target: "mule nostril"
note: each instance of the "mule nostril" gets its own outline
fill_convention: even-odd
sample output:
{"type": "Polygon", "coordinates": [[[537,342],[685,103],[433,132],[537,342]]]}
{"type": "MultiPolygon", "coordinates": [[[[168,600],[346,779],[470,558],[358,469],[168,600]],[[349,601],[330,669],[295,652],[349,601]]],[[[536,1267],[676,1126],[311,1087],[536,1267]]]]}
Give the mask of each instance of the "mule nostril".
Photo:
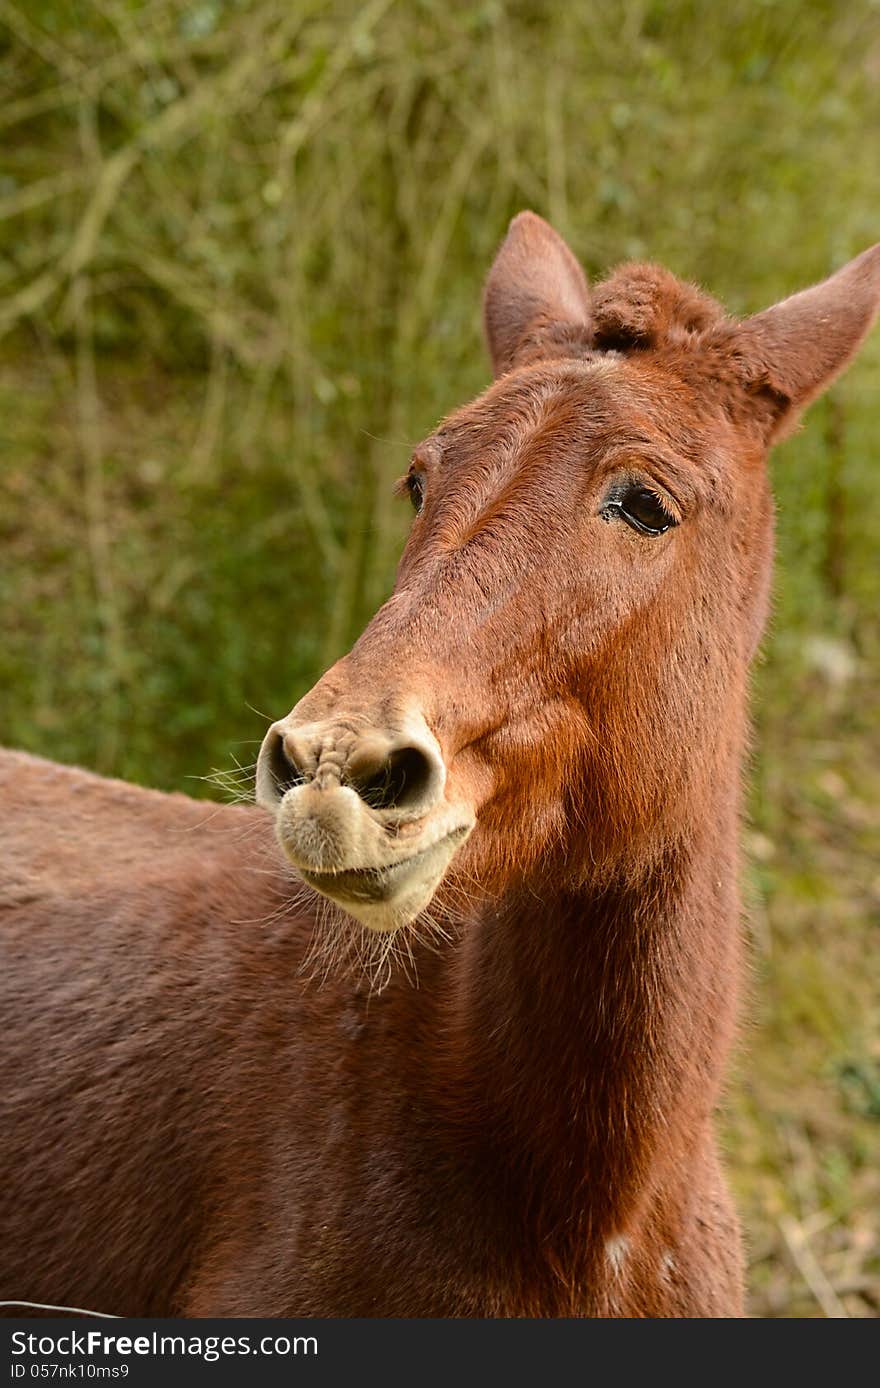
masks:
{"type": "Polygon", "coordinates": [[[301,769],[294,760],[285,742],[285,738],[279,730],[266,748],[266,763],[279,797],[283,797],[286,792],[294,787],[303,783],[304,777],[301,769]]]}
{"type": "Polygon", "coordinates": [[[418,747],[408,746],[393,750],[379,765],[365,766],[358,770],[350,768],[346,779],[368,806],[376,810],[411,809],[424,799],[436,776],[436,768],[430,756],[418,747]]]}

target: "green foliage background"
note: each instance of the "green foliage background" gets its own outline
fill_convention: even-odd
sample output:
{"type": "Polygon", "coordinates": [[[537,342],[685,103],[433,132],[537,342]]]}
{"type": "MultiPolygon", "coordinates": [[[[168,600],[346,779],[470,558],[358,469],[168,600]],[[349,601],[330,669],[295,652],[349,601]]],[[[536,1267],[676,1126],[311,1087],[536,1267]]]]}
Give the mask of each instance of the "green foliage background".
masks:
{"type": "MultiPolygon", "coordinates": [[[[277,717],[354,638],[389,588],[407,517],[390,496],[415,440],[489,378],[478,331],[480,283],[511,214],[529,205],[553,220],[595,276],[623,257],[650,257],[703,284],[738,312],[752,311],[813,281],[880,237],[880,5],[874,0],[668,0],[484,0],[202,0],[0,0],[0,739],[148,784],[200,793],[210,769],[250,761],[266,715],[277,717]]],[[[755,979],[746,1044],[728,1115],[730,1158],[750,1233],[757,1314],[877,1314],[880,1058],[876,975],[878,807],[877,660],[880,333],[772,465],[780,513],[775,617],[758,673],[749,879],[755,979]]]]}

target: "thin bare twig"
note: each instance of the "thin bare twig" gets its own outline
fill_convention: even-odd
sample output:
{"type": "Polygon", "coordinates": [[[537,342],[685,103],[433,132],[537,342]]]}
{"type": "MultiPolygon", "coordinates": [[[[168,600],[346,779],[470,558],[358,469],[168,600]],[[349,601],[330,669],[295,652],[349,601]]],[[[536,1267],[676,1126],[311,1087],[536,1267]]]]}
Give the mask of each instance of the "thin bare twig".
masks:
{"type": "Polygon", "coordinates": [[[788,1251],[795,1266],[827,1318],[849,1318],[848,1313],[813,1253],[801,1225],[790,1216],[782,1216],[779,1220],[779,1228],[788,1251]]]}

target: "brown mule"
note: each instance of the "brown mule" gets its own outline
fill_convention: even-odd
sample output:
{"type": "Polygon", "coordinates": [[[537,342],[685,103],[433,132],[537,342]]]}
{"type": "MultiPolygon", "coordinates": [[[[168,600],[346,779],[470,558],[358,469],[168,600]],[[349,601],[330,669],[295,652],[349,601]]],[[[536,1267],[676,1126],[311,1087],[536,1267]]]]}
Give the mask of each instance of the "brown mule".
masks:
{"type": "Polygon", "coordinates": [[[773,539],[765,453],[855,353],[880,303],[880,245],[820,284],[742,323],[727,318],[715,301],[656,266],[625,265],[591,293],[571,252],[545,222],[526,212],[515,219],[488,278],[484,315],[496,382],[416,448],[405,485],[417,512],[393,594],[354,647],[266,737],[258,768],[258,808],[211,808],[11,753],[1,756],[4,943],[0,1296],[138,1315],[655,1316],[736,1315],[743,1309],[741,1240],[717,1156],[712,1120],[735,1023],[740,960],[737,842],[747,671],[765,621],[773,539]]]}

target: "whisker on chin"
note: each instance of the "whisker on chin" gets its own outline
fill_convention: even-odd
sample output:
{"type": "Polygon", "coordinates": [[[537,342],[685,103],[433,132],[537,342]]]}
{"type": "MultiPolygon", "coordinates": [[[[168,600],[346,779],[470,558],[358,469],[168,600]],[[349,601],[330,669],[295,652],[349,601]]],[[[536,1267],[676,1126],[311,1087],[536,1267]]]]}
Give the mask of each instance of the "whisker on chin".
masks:
{"type": "MultiPolygon", "coordinates": [[[[447,899],[441,904],[433,902],[411,921],[388,931],[377,931],[349,916],[341,906],[318,894],[312,932],[298,972],[305,981],[322,988],[333,979],[352,979],[365,982],[370,996],[381,994],[399,973],[410,986],[419,987],[419,954],[439,955],[445,950],[455,947],[468,920],[468,903],[473,899],[459,881],[455,885],[456,900],[447,899]]],[[[279,909],[274,918],[285,913],[279,909]]]]}

